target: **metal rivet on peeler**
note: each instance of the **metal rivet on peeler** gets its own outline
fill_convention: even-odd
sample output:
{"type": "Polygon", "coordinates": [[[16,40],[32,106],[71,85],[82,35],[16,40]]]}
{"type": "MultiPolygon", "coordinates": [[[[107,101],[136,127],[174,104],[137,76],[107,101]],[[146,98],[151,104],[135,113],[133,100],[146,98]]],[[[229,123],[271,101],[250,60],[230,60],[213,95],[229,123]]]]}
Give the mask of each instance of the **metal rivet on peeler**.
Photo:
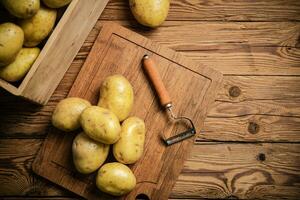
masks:
{"type": "Polygon", "coordinates": [[[254,134],[258,133],[260,128],[258,124],[254,122],[250,122],[248,126],[248,132],[252,134],[254,134]]]}
{"type": "Polygon", "coordinates": [[[266,159],[266,157],[264,153],[259,153],[257,157],[259,161],[265,161],[266,159]]]}
{"type": "Polygon", "coordinates": [[[241,93],[241,92],[240,88],[236,86],[233,86],[229,88],[229,95],[232,97],[238,97],[241,93]]]}

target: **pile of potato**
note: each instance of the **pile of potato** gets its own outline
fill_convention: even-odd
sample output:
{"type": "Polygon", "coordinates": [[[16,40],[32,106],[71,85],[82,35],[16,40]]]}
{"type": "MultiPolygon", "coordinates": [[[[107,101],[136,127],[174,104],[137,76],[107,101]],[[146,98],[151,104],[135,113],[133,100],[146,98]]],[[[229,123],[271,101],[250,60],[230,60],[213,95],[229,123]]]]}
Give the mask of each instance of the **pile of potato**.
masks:
{"type": "Polygon", "coordinates": [[[7,11],[1,12],[0,37],[0,78],[10,82],[15,82],[21,80],[27,73],[40,53],[40,49],[37,47],[50,33],[54,27],[57,16],[57,12],[56,8],[59,8],[65,6],[71,2],[71,0],[42,0],[42,4],[39,0],[0,0],[0,6],[4,7],[7,11]]]}
{"type": "Polygon", "coordinates": [[[96,178],[96,186],[102,191],[115,196],[121,196],[131,191],[136,186],[136,179],[130,168],[124,164],[133,164],[142,156],[144,147],[145,135],[145,125],[143,120],[137,117],[129,117],[131,111],[133,106],[134,98],[134,92],[131,84],[123,75],[112,75],[105,79],[100,88],[100,98],[96,107],[86,100],[76,97],[69,97],[59,102],[52,116],[52,124],[59,129],[68,132],[73,131],[81,127],[83,131],[76,136],[73,142],[72,149],[73,159],[74,165],[78,172],[85,174],[89,174],[98,170],[96,178]],[[118,162],[104,163],[108,156],[110,145],[112,145],[112,151],[115,158],[118,162]]]}

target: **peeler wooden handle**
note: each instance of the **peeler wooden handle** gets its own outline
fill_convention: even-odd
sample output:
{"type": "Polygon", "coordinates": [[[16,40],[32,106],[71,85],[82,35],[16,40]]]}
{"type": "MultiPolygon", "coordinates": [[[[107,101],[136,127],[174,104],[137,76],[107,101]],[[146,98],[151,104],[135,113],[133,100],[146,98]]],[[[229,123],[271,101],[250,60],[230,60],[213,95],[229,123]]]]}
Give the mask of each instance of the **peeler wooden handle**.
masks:
{"type": "Polygon", "coordinates": [[[161,78],[159,73],[156,68],[154,61],[147,55],[146,54],[143,58],[143,68],[144,68],[152,83],[159,97],[161,105],[164,107],[171,107],[172,105],[171,99],[167,90],[161,78]]]}

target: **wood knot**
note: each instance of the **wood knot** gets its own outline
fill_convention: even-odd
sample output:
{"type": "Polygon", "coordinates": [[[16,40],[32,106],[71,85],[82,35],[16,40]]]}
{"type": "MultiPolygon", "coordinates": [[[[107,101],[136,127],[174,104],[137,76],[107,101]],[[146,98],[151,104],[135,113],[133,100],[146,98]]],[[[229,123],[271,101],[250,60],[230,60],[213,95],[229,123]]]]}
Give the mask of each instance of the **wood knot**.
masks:
{"type": "Polygon", "coordinates": [[[250,122],[248,126],[248,132],[252,134],[254,134],[258,133],[260,128],[258,124],[254,122],[250,122]]]}
{"type": "Polygon", "coordinates": [[[259,161],[265,161],[266,159],[266,157],[264,153],[259,153],[257,157],[259,161]]]}
{"type": "Polygon", "coordinates": [[[240,88],[236,86],[233,86],[229,88],[229,95],[232,97],[238,97],[241,93],[241,92],[240,88]]]}

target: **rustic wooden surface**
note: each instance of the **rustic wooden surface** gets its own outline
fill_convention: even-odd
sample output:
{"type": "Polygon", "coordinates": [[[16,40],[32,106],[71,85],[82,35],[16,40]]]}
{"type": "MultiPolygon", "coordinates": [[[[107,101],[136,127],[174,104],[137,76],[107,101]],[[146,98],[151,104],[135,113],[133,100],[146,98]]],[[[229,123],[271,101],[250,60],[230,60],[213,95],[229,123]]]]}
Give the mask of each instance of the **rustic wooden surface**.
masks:
{"type": "MultiPolygon", "coordinates": [[[[140,33],[162,44],[181,52],[185,55],[219,70],[225,74],[223,86],[220,91],[214,108],[208,113],[209,117],[204,122],[203,134],[198,139],[171,194],[170,199],[234,198],[247,199],[300,199],[300,193],[300,45],[300,1],[296,0],[249,1],[201,0],[172,0],[170,12],[167,21],[158,29],[152,31],[138,26],[129,12],[126,0],[111,0],[98,21],[114,21],[140,33]]],[[[70,200],[78,197],[34,175],[31,170],[31,164],[45,137],[51,113],[58,101],[66,96],[90,49],[100,28],[98,23],[90,34],[67,73],[47,105],[42,108],[15,97],[2,90],[0,92],[0,191],[1,199],[23,199],[70,200]]]]}
{"type": "MultiPolygon", "coordinates": [[[[137,180],[137,184],[133,191],[121,198],[125,200],[132,200],[141,194],[146,195],[150,199],[167,199],[183,167],[184,163],[194,144],[195,136],[167,148],[163,142],[160,134],[167,125],[166,114],[161,108],[158,98],[147,78],[142,66],[142,58],[146,53],[156,62],[155,67],[160,75],[164,84],[172,99],[173,111],[180,116],[185,116],[192,119],[196,130],[200,130],[209,108],[214,102],[222,81],[222,74],[213,69],[193,61],[170,49],[163,47],[140,35],[115,23],[102,23],[101,30],[67,97],[80,97],[88,100],[95,106],[98,101],[99,87],[106,77],[116,74],[122,74],[129,80],[134,89],[134,106],[131,112],[131,116],[136,116],[144,120],[147,129],[143,157],[137,162],[130,166],[137,180]]],[[[65,134],[56,128],[51,128],[32,166],[35,173],[87,199],[94,200],[114,198],[98,191],[95,186],[94,174],[83,176],[78,174],[72,163],[72,142],[75,134],[65,134]]],[[[177,126],[163,132],[166,137],[174,136],[174,132],[184,131],[177,126]]],[[[115,160],[109,157],[110,162],[115,160]]]]}

